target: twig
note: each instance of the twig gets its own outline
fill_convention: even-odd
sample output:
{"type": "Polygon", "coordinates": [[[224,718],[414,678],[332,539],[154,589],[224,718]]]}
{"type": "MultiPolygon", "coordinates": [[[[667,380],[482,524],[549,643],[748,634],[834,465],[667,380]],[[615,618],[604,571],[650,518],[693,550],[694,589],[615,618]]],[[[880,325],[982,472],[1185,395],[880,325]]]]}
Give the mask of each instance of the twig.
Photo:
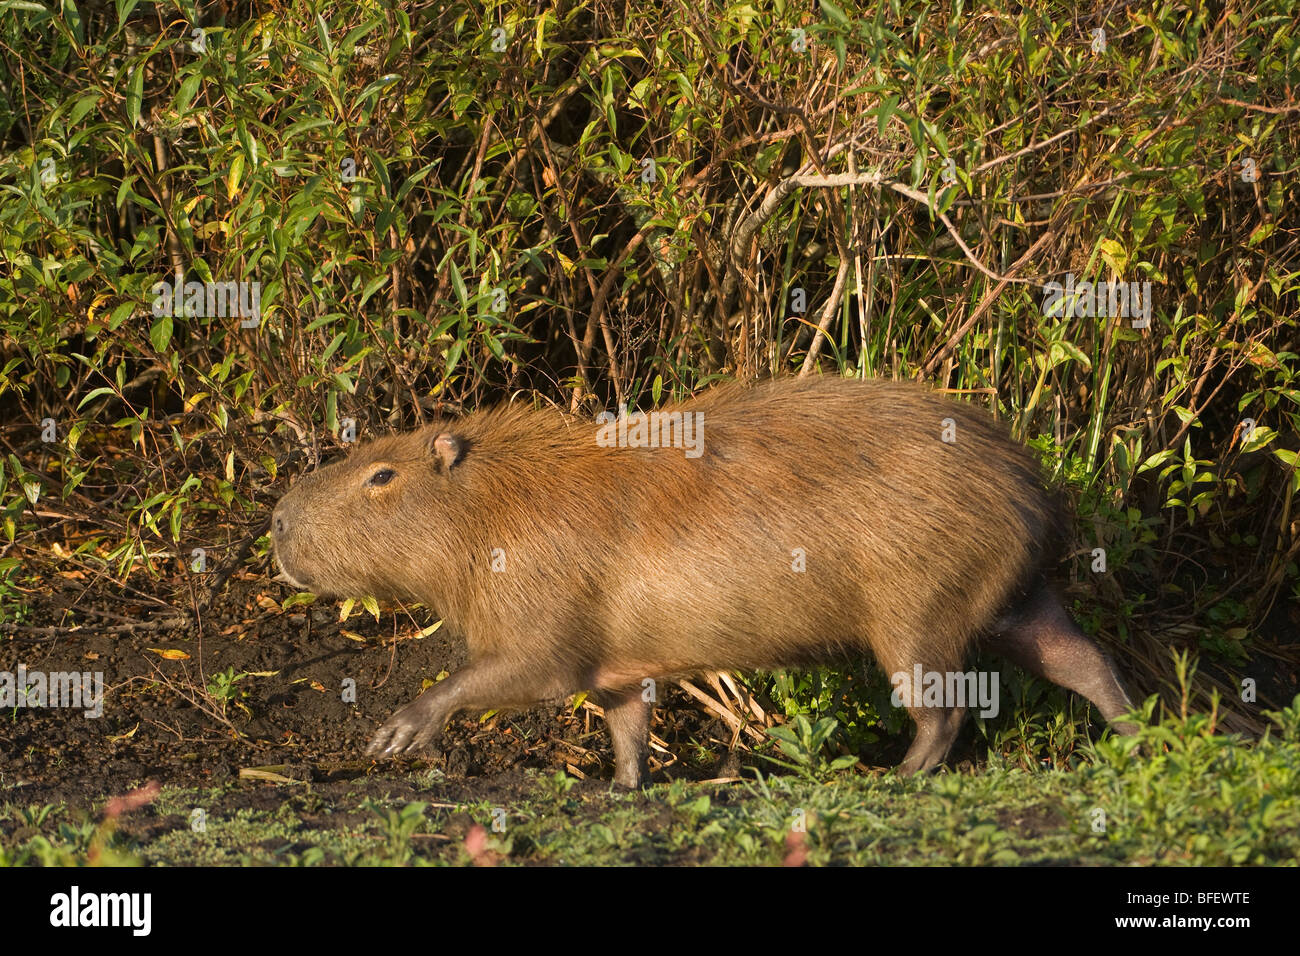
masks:
{"type": "Polygon", "coordinates": [[[52,638],[83,632],[106,635],[126,634],[140,632],[158,631],[176,627],[187,627],[192,623],[190,618],[185,615],[107,627],[96,627],[92,625],[52,626],[31,626],[13,623],[0,623],[0,633],[27,634],[52,638]]]}
{"type": "Polygon", "coordinates": [[[808,375],[814,366],[823,341],[840,304],[840,298],[847,279],[849,264],[848,257],[841,256],[832,292],[825,305],[811,344],[799,373],[800,377],[808,375]]]}
{"type": "Polygon", "coordinates": [[[245,537],[234,554],[221,564],[213,573],[213,578],[207,585],[201,605],[202,611],[210,608],[218,593],[236,569],[240,567],[258,539],[270,529],[271,519],[269,513],[255,531],[245,537]]]}
{"type": "Polygon", "coordinates": [[[759,730],[742,722],[737,716],[688,681],[681,679],[678,683],[680,687],[727,723],[733,730],[740,728],[756,741],[762,741],[766,738],[759,730]]]}

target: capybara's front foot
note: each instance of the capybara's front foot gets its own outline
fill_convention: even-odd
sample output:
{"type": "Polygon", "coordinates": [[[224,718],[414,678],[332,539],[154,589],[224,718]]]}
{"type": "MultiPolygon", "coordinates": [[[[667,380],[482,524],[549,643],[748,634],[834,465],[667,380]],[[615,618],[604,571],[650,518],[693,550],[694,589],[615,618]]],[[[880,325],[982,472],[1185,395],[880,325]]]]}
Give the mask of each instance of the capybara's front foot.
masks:
{"type": "Polygon", "coordinates": [[[422,749],[434,741],[440,734],[443,722],[433,712],[436,708],[432,707],[428,695],[423,695],[395,712],[372,737],[365,751],[367,755],[390,756],[422,749]]]}
{"type": "Polygon", "coordinates": [[[649,785],[649,775],[641,768],[633,766],[619,765],[616,769],[613,782],[616,787],[629,790],[639,790],[649,785]]]}

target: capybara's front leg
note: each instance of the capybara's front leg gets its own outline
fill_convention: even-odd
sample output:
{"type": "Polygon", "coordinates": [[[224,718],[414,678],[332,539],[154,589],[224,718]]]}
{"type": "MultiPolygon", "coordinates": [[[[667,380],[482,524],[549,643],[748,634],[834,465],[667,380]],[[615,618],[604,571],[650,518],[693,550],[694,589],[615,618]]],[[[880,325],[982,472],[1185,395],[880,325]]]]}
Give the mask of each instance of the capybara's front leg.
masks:
{"type": "Polygon", "coordinates": [[[488,710],[501,707],[524,707],[545,700],[564,696],[577,690],[578,681],[538,675],[535,664],[496,658],[486,658],[472,663],[429,688],[412,702],[395,712],[374,735],[366,749],[367,754],[393,755],[424,748],[439,736],[452,715],[461,710],[488,710]]]}
{"type": "Polygon", "coordinates": [[[615,784],[632,789],[640,788],[648,782],[647,761],[649,750],[649,731],[652,705],[642,697],[643,691],[639,685],[619,691],[600,690],[593,692],[592,697],[603,708],[615,755],[615,784]]]}

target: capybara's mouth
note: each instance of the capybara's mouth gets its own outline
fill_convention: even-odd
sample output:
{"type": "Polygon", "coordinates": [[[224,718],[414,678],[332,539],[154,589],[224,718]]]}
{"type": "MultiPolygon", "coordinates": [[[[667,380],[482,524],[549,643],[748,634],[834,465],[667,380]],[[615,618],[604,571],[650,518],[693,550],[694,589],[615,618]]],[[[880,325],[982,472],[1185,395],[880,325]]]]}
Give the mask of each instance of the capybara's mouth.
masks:
{"type": "Polygon", "coordinates": [[[300,590],[310,590],[309,585],[304,582],[297,580],[282,569],[279,574],[275,575],[272,580],[289,585],[300,590]]]}
{"type": "Polygon", "coordinates": [[[310,581],[305,575],[301,577],[296,576],[289,572],[284,563],[277,554],[276,559],[276,563],[279,568],[279,573],[272,578],[272,580],[287,584],[301,591],[308,591],[315,593],[310,581]]]}

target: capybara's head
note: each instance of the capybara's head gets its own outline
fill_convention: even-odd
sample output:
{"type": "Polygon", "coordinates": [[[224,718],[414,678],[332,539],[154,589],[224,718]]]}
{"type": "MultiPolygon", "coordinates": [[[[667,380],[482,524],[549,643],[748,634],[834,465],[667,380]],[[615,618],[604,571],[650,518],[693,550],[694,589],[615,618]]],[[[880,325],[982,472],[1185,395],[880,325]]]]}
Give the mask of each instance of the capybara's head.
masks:
{"type": "Polygon", "coordinates": [[[466,453],[468,441],[443,426],[431,426],[413,432],[382,438],[357,448],[348,458],[302,476],[276,506],[272,515],[271,534],[275,555],[284,577],[292,584],[326,598],[373,597],[389,600],[417,599],[415,574],[429,565],[426,556],[439,546],[438,520],[455,520],[447,515],[447,499],[451,494],[452,473],[466,453]]]}

